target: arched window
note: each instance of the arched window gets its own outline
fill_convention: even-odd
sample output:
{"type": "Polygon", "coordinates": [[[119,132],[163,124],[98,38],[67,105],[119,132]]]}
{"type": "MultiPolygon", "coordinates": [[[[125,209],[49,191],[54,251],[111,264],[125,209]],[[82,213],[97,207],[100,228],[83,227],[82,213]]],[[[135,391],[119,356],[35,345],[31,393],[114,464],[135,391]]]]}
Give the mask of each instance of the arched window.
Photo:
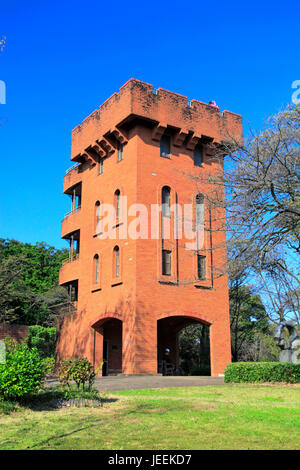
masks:
{"type": "Polygon", "coordinates": [[[100,232],[100,203],[98,200],[95,204],[95,219],[94,226],[95,232],[96,234],[100,232]]]}
{"type": "Polygon", "coordinates": [[[171,191],[170,187],[166,186],[165,185],[162,189],[161,199],[162,201],[162,215],[168,217],[170,217],[170,213],[171,197],[171,191]]]}
{"type": "Polygon", "coordinates": [[[119,219],[120,217],[120,191],[118,188],[115,192],[114,197],[114,201],[116,214],[116,218],[119,219]]]}
{"type": "Polygon", "coordinates": [[[120,251],[118,246],[116,246],[114,247],[113,256],[113,274],[115,278],[120,277],[120,251]]]}
{"type": "Polygon", "coordinates": [[[93,280],[94,284],[98,284],[100,279],[99,274],[99,256],[97,253],[94,257],[93,262],[93,280]]]}

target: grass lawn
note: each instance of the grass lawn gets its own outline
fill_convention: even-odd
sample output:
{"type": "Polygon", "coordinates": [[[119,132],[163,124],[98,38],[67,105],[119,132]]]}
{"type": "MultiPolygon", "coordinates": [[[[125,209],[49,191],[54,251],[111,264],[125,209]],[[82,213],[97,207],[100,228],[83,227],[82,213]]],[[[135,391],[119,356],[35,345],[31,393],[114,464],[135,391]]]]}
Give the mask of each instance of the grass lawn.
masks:
{"type": "Polygon", "coordinates": [[[105,393],[101,394],[106,400],[102,408],[66,408],[50,410],[36,410],[21,408],[8,415],[0,415],[0,449],[102,449],[117,450],[126,449],[135,450],[139,449],[160,450],[218,449],[300,449],[300,389],[298,385],[282,386],[252,385],[225,385],[220,386],[156,389],[105,393]]]}

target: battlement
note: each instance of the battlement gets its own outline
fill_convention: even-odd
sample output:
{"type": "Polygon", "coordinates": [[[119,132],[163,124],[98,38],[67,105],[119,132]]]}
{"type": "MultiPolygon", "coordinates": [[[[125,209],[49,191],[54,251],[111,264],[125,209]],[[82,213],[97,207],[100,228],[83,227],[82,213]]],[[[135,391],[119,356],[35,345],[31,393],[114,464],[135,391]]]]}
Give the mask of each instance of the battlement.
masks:
{"type": "Polygon", "coordinates": [[[188,100],[185,96],[160,88],[155,90],[152,85],[135,79],[131,79],[120,88],[119,93],[115,93],[109,98],[96,110],[84,120],[81,124],[72,130],[71,160],[76,160],[79,154],[96,141],[117,127],[120,128],[131,120],[138,118],[147,121],[149,125],[154,126],[170,127],[180,132],[193,134],[198,137],[205,136],[218,143],[231,137],[242,138],[242,116],[226,110],[220,113],[219,108],[196,100],[188,100]]]}

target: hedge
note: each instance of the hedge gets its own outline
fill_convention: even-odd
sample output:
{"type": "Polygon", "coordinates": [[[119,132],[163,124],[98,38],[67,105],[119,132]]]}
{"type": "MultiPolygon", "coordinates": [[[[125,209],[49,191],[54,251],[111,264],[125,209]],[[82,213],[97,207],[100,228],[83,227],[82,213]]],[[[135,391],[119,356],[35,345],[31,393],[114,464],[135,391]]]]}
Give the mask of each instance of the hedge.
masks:
{"type": "Polygon", "coordinates": [[[225,371],[224,378],[225,382],[240,383],[275,382],[300,383],[300,364],[296,364],[288,362],[239,362],[235,363],[232,363],[228,365],[225,371]]]}

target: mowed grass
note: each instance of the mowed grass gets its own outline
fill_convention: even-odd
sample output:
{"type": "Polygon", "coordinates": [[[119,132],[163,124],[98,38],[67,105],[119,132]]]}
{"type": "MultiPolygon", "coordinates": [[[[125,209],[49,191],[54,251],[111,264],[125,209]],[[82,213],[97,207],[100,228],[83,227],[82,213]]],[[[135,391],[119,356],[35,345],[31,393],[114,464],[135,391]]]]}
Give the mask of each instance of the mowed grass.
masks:
{"type": "Polygon", "coordinates": [[[16,413],[0,416],[0,449],[84,449],[135,450],[139,449],[160,450],[215,449],[300,449],[300,386],[234,385],[219,386],[158,389],[103,393],[105,400],[102,408],[68,408],[53,410],[33,410],[20,408],[16,413]]]}

